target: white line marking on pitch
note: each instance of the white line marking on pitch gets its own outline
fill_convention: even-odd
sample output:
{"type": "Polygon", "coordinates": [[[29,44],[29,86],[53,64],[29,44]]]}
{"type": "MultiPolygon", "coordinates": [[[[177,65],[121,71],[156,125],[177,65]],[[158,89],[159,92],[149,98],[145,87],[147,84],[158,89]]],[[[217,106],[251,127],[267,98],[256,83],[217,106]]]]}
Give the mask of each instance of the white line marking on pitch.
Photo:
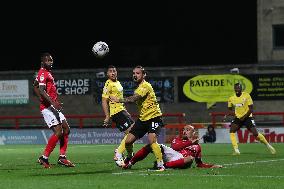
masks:
{"type": "MultiPolygon", "coordinates": [[[[264,175],[249,175],[245,176],[235,175],[189,175],[191,176],[195,176],[212,177],[210,176],[219,177],[237,177],[254,178],[284,178],[284,176],[280,176],[274,175],[276,176],[264,175]]],[[[235,163],[223,164],[223,166],[227,166],[242,165],[260,163],[264,163],[273,162],[284,161],[284,159],[275,159],[271,160],[263,160],[257,161],[245,162],[235,163]]],[[[116,175],[132,174],[136,173],[139,175],[144,176],[149,175],[149,174],[145,173],[150,171],[148,170],[140,170],[142,171],[133,172],[133,171],[114,173],[111,174],[116,175]]],[[[171,174],[167,173],[165,174],[153,174],[154,177],[155,176],[172,176],[176,174],[171,174]]],[[[189,176],[186,174],[180,174],[183,176],[189,176]]],[[[152,177],[152,174],[150,174],[151,175],[152,177]]],[[[152,170],[151,172],[153,172],[152,170]]]]}
{"type": "MultiPolygon", "coordinates": [[[[190,177],[236,177],[253,178],[284,178],[284,176],[280,176],[274,175],[276,176],[268,175],[248,175],[244,176],[236,175],[213,175],[207,174],[205,175],[190,175],[190,177]]],[[[150,174],[144,173],[148,171],[139,171],[137,172],[128,172],[112,173],[114,175],[121,175],[132,174],[137,173],[137,175],[144,176],[173,176],[177,174],[166,173],[164,174],[150,174]]],[[[188,176],[188,174],[178,174],[181,176],[188,176]]]]}
{"type": "Polygon", "coordinates": [[[274,159],[272,160],[262,160],[258,161],[244,162],[235,163],[223,164],[223,166],[227,166],[242,165],[250,164],[261,163],[276,162],[280,161],[284,161],[284,159],[274,159]]]}
{"type": "MultiPolygon", "coordinates": [[[[284,178],[284,176],[280,176],[264,175],[249,175],[245,176],[235,175],[212,175],[208,174],[206,175],[190,175],[190,177],[235,177],[252,178],[284,178]]],[[[145,173],[142,173],[137,175],[144,176],[149,176],[147,175],[152,176],[173,176],[177,174],[154,174],[150,175],[145,173]]],[[[184,176],[188,176],[188,174],[180,174],[178,175],[184,176]]]]}
{"type": "MultiPolygon", "coordinates": [[[[208,174],[204,175],[190,175],[190,177],[235,177],[252,178],[284,178],[284,176],[274,175],[276,176],[268,175],[248,175],[244,176],[236,175],[217,175],[208,174]]],[[[167,173],[163,174],[159,173],[160,174],[152,174],[144,173],[148,171],[140,171],[136,172],[128,172],[112,173],[114,175],[120,175],[133,174],[137,173],[137,175],[144,176],[175,176],[176,174],[167,173]]],[[[181,176],[188,176],[188,174],[178,174],[181,176]]]]}

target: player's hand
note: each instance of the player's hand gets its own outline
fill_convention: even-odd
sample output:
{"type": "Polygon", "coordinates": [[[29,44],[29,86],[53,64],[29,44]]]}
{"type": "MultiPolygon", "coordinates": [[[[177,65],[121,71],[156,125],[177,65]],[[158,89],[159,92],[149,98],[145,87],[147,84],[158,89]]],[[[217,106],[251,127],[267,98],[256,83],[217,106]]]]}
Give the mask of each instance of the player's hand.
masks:
{"type": "Polygon", "coordinates": [[[60,111],[62,110],[62,105],[64,104],[59,102],[55,101],[57,102],[53,102],[52,106],[57,110],[60,111]]]}
{"type": "Polygon", "coordinates": [[[103,127],[108,127],[110,124],[110,118],[108,117],[106,117],[103,122],[103,127]]]}
{"type": "Polygon", "coordinates": [[[191,140],[192,142],[192,144],[198,144],[200,142],[198,141],[202,139],[200,138],[196,138],[191,140]]]}
{"type": "Polygon", "coordinates": [[[226,122],[227,115],[224,115],[223,120],[221,121],[226,122]]]}
{"type": "Polygon", "coordinates": [[[200,136],[199,135],[198,132],[194,132],[192,137],[191,138],[192,144],[197,144],[200,142],[198,141],[202,139],[198,137],[200,136]]]}
{"type": "Polygon", "coordinates": [[[223,166],[221,165],[214,165],[210,168],[223,168],[223,166]]]}
{"type": "Polygon", "coordinates": [[[240,119],[240,121],[244,121],[245,120],[247,116],[246,115],[244,116],[238,119],[240,119]]]}

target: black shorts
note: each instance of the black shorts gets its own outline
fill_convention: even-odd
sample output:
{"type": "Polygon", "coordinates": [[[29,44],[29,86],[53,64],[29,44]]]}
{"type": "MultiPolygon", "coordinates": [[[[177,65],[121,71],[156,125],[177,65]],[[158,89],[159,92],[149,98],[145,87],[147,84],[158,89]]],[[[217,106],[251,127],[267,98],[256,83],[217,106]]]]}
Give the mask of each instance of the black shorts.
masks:
{"type": "Polygon", "coordinates": [[[116,126],[121,132],[127,130],[134,122],[134,121],[130,116],[125,110],[123,110],[117,113],[112,116],[112,120],[116,125],[116,126]]]}
{"type": "Polygon", "coordinates": [[[242,121],[238,118],[234,118],[236,119],[232,120],[232,124],[233,123],[239,126],[239,127],[246,126],[247,128],[251,128],[256,126],[254,119],[252,117],[248,117],[246,118],[242,121]]]}
{"type": "Polygon", "coordinates": [[[162,120],[160,116],[159,116],[146,121],[142,121],[139,119],[136,121],[134,125],[130,131],[134,136],[138,138],[142,138],[146,133],[154,133],[158,136],[160,133],[161,129],[164,125],[162,120]]]}

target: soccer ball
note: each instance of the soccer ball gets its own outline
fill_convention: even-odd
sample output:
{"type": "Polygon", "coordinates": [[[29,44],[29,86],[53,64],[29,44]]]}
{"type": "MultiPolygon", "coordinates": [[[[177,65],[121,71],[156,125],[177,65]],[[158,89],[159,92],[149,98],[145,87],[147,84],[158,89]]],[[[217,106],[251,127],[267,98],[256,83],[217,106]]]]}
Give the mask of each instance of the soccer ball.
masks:
{"type": "Polygon", "coordinates": [[[96,57],[103,57],[109,52],[109,48],[107,44],[104,42],[100,41],[96,43],[95,43],[93,47],[92,46],[92,51],[96,57]]]}

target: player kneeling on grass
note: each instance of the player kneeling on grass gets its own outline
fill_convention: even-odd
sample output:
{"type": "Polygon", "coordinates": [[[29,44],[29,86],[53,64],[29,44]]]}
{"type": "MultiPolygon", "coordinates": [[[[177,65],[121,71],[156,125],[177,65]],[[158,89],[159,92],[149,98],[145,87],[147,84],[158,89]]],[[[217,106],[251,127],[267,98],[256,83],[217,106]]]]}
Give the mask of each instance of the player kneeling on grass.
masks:
{"type": "MultiPolygon", "coordinates": [[[[171,147],[161,144],[160,145],[161,150],[163,155],[164,165],[167,168],[189,168],[192,164],[195,159],[196,166],[200,168],[222,168],[222,166],[218,165],[203,163],[201,157],[201,147],[198,143],[199,139],[195,132],[194,127],[190,125],[186,125],[183,130],[182,137],[177,137],[171,142],[171,147]]],[[[151,152],[151,148],[147,144],[135,154],[129,162],[125,162],[125,166],[122,168],[128,169],[137,162],[142,160],[151,152]]]]}

